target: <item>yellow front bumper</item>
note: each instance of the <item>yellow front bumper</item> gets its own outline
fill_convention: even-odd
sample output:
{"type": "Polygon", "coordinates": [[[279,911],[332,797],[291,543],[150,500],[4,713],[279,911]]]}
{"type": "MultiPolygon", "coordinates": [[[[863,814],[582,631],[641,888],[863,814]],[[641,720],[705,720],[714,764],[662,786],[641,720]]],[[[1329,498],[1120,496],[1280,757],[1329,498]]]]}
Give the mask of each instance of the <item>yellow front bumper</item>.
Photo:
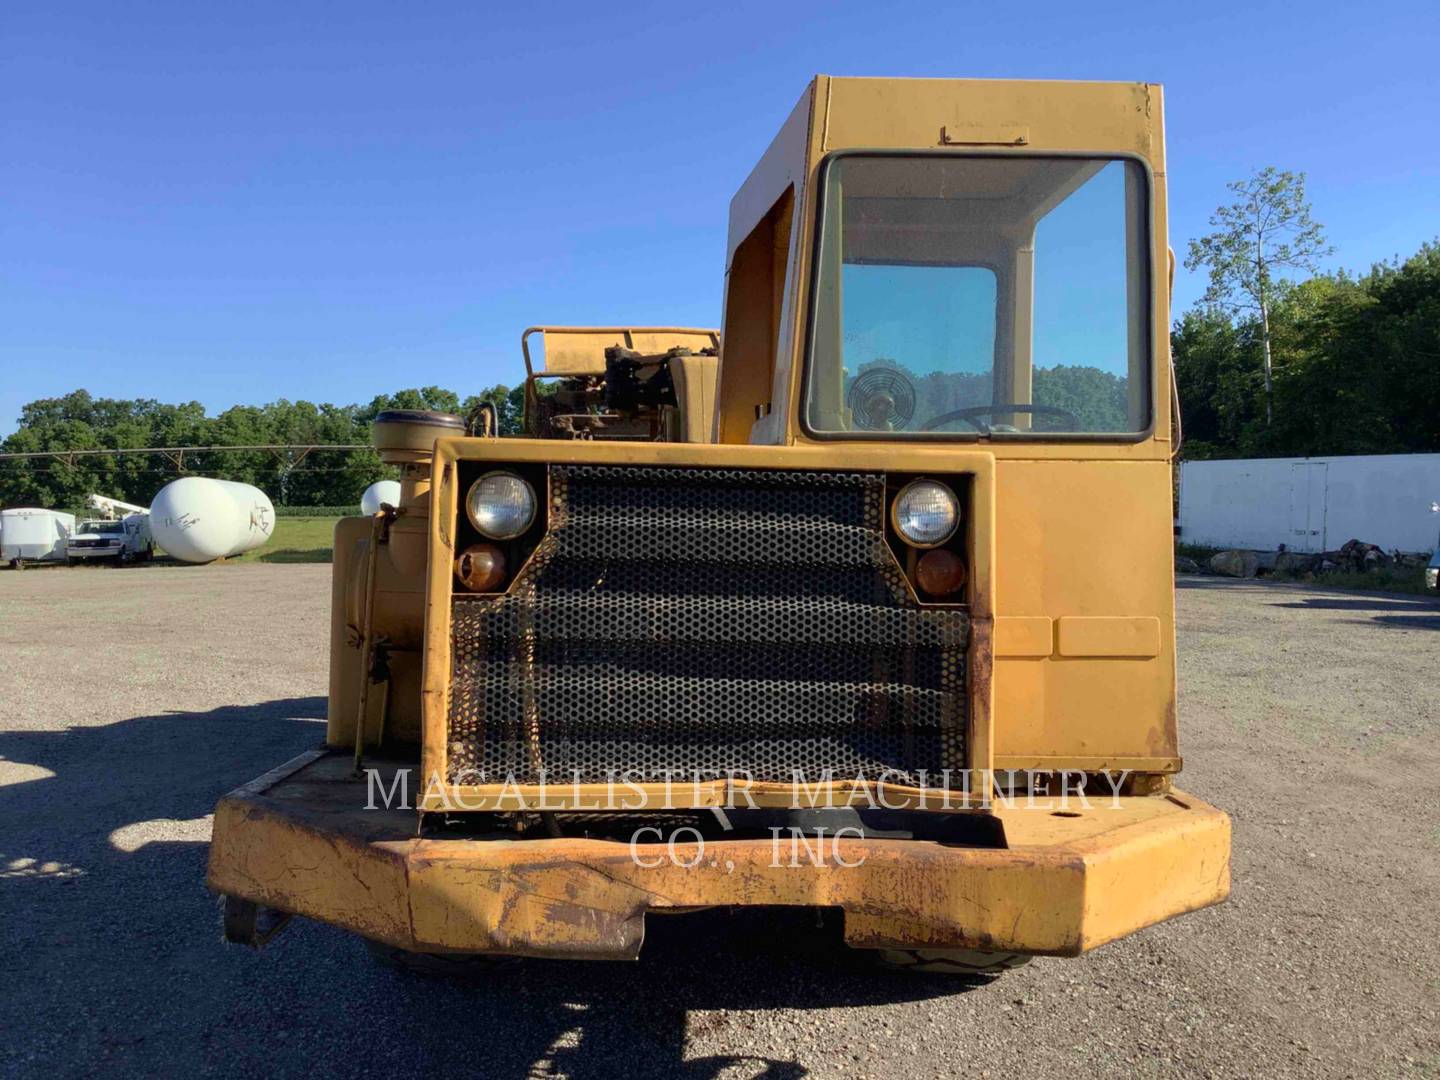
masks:
{"type": "Polygon", "coordinates": [[[759,839],[637,844],[594,839],[420,839],[414,810],[366,809],[367,783],[351,779],[349,756],[316,752],[302,756],[221,799],[215,817],[207,883],[214,891],[283,912],[314,918],[400,948],[430,952],[487,952],[574,958],[631,959],[640,953],[646,912],[712,906],[812,906],[844,909],[845,940],[854,947],[963,948],[1073,956],[1167,918],[1222,901],[1229,892],[1230,822],[1224,813],[1184,793],[1113,799],[1092,794],[1090,810],[1072,800],[1061,814],[1040,800],[995,808],[1007,841],[1003,850],[891,839],[808,840],[809,846],[759,839]]]}

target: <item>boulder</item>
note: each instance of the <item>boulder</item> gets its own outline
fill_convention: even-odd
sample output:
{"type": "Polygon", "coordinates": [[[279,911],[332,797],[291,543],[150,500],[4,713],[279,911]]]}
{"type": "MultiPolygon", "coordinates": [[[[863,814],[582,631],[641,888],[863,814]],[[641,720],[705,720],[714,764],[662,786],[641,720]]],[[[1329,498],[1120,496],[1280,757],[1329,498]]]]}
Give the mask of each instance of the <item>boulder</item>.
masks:
{"type": "Polygon", "coordinates": [[[1258,553],[1242,550],[1221,551],[1210,558],[1208,566],[1212,573],[1239,578],[1248,578],[1256,576],[1259,566],[1258,553]]]}
{"type": "Polygon", "coordinates": [[[1276,574],[1300,574],[1314,571],[1318,566],[1322,558],[1318,555],[1287,551],[1277,552],[1273,569],[1276,574]]]}
{"type": "Polygon", "coordinates": [[[1194,559],[1181,555],[1176,555],[1175,560],[1175,572],[1181,574],[1200,574],[1202,571],[1200,565],[1194,559]]]}
{"type": "Polygon", "coordinates": [[[1338,552],[1326,553],[1326,557],[1336,563],[1341,569],[1353,571],[1364,571],[1390,565],[1391,559],[1377,545],[1366,543],[1352,538],[1340,547],[1338,552]]]}

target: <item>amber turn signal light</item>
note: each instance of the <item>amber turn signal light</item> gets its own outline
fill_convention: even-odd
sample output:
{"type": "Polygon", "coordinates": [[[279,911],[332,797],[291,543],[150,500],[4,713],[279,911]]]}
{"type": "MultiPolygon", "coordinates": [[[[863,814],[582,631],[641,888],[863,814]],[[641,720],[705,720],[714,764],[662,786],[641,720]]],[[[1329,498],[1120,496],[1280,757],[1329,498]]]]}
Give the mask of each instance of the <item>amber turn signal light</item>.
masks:
{"type": "Polygon", "coordinates": [[[944,549],[932,549],[920,557],[915,568],[915,578],[920,590],[933,597],[949,596],[960,590],[965,584],[967,575],[965,565],[961,558],[952,552],[944,549]]]}
{"type": "Polygon", "coordinates": [[[494,592],[505,579],[506,563],[503,552],[493,544],[477,543],[466,548],[455,560],[455,575],[459,582],[471,591],[480,592],[494,592]]]}

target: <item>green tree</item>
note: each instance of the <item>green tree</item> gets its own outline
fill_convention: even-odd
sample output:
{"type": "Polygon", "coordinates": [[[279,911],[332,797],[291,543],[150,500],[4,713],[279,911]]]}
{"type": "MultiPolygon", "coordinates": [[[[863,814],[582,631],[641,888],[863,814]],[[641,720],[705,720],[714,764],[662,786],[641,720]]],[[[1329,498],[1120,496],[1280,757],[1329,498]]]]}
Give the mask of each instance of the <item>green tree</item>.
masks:
{"type": "Polygon", "coordinates": [[[1254,360],[1253,335],[1216,307],[1201,307],[1186,312],[1171,332],[1171,348],[1181,410],[1185,457],[1192,459],[1237,456],[1243,432],[1254,419],[1261,398],[1259,366],[1254,360]]]}
{"type": "Polygon", "coordinates": [[[1254,314],[1237,321],[1217,306],[1202,306],[1186,313],[1173,328],[1171,338],[1186,435],[1185,455],[1190,458],[1225,456],[1289,456],[1440,451],[1440,245],[1428,243],[1407,260],[1378,265],[1359,278],[1343,272],[1319,275],[1294,283],[1270,311],[1270,328],[1275,358],[1273,423],[1265,423],[1260,361],[1262,325],[1254,314]]]}
{"type": "Polygon", "coordinates": [[[524,429],[524,388],[523,383],[513,388],[498,384],[466,398],[462,407],[462,415],[468,417],[475,407],[484,402],[492,403],[496,408],[499,420],[499,434],[503,436],[516,436],[522,434],[524,429]]]}
{"type": "Polygon", "coordinates": [[[1355,311],[1349,358],[1356,363],[1361,349],[1368,350],[1374,369],[1374,382],[1390,424],[1394,444],[1415,451],[1440,451],[1440,244],[1429,242],[1402,264],[1376,266],[1364,283],[1372,303],[1355,311]]]}
{"type": "Polygon", "coordinates": [[[462,412],[460,399],[454,391],[435,386],[411,388],[398,391],[394,394],[378,395],[366,406],[359,410],[357,417],[360,423],[368,429],[369,425],[380,412],[390,409],[429,410],[458,414],[462,412]]]}
{"type": "Polygon", "coordinates": [[[1050,368],[1036,367],[1033,373],[1033,400],[1038,404],[1066,409],[1080,421],[1080,430],[1090,432],[1124,432],[1129,426],[1126,382],[1118,376],[1095,367],[1082,365],[1056,365],[1050,368]]]}
{"type": "Polygon", "coordinates": [[[1190,242],[1185,267],[1192,270],[1203,266],[1209,269],[1209,286],[1203,300],[1230,312],[1251,311],[1260,321],[1266,424],[1273,421],[1273,361],[1271,313],[1291,284],[1285,275],[1301,270],[1314,273],[1319,259],[1333,251],[1325,242],[1321,226],[1311,218],[1305,191],[1305,175],[1266,167],[1249,178],[1226,185],[1237,198],[1231,205],[1219,207],[1209,220],[1215,231],[1190,242]]]}
{"type": "Polygon", "coordinates": [[[1274,422],[1253,433],[1243,450],[1250,455],[1296,456],[1387,452],[1394,444],[1390,422],[1379,394],[1375,358],[1362,325],[1364,311],[1375,303],[1364,283],[1342,273],[1317,276],[1297,284],[1274,310],[1272,321],[1277,353],[1285,362],[1276,366],[1274,390],[1277,407],[1274,422]]]}

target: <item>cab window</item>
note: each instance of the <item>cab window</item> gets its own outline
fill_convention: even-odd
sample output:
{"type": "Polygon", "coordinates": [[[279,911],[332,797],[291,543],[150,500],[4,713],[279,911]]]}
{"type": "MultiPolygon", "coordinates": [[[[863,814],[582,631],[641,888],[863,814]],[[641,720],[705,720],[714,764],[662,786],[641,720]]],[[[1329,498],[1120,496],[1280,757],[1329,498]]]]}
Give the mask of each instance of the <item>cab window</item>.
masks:
{"type": "Polygon", "coordinates": [[[1132,437],[1148,428],[1149,349],[1145,177],[1138,163],[1119,159],[1013,156],[841,155],[825,166],[806,385],[805,420],[816,434],[860,433],[930,438],[1132,437]]]}

